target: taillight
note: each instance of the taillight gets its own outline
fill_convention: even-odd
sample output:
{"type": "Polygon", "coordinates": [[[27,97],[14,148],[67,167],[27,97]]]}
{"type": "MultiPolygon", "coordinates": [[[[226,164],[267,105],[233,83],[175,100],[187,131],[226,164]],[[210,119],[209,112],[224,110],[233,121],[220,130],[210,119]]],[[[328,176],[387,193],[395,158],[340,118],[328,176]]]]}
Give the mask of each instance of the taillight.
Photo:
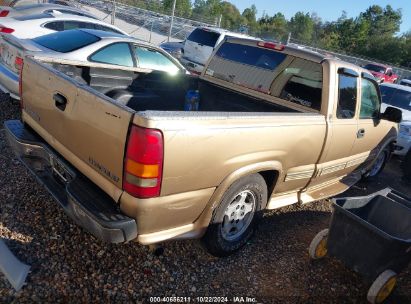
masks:
{"type": "Polygon", "coordinates": [[[5,17],[9,14],[9,10],[4,10],[0,11],[0,17],[5,17]]]}
{"type": "Polygon", "coordinates": [[[258,46],[270,49],[273,49],[279,51],[283,51],[285,48],[285,46],[281,44],[274,44],[276,43],[268,42],[261,41],[257,43],[258,46]]]}
{"type": "Polygon", "coordinates": [[[17,56],[15,57],[15,61],[14,63],[15,67],[19,73],[21,71],[23,64],[24,61],[23,58],[17,56]]]}
{"type": "Polygon", "coordinates": [[[14,32],[16,30],[6,27],[0,26],[0,31],[1,33],[5,33],[10,34],[14,32]]]}
{"type": "Polygon", "coordinates": [[[21,109],[24,109],[23,97],[22,93],[23,87],[22,88],[23,84],[22,81],[23,71],[23,67],[24,63],[22,60],[21,67],[19,75],[19,91],[20,101],[20,105],[21,109]]]}
{"type": "Polygon", "coordinates": [[[132,196],[139,198],[147,198],[156,197],[160,195],[162,177],[163,161],[163,136],[160,130],[144,128],[133,125],[131,128],[128,140],[126,154],[124,164],[123,189],[132,196]]]}

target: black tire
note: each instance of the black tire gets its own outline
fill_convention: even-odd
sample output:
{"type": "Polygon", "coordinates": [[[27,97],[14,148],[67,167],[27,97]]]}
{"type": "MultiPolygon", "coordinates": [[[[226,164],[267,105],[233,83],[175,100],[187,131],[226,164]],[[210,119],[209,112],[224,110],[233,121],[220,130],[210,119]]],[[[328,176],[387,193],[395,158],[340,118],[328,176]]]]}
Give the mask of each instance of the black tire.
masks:
{"type": "Polygon", "coordinates": [[[402,168],[403,175],[403,179],[408,182],[411,182],[411,148],[410,150],[405,157],[403,161],[402,168]]]}
{"type": "Polygon", "coordinates": [[[251,238],[256,228],[256,225],[261,214],[261,209],[267,202],[267,188],[264,178],[259,174],[254,174],[240,179],[231,185],[224,194],[219,205],[214,211],[213,216],[205,234],[202,239],[202,243],[210,254],[219,257],[223,257],[231,255],[245,245],[251,238]],[[254,202],[254,206],[253,211],[248,212],[244,218],[248,216],[247,221],[249,222],[248,226],[244,226],[244,231],[239,231],[240,234],[230,241],[223,233],[223,226],[228,217],[225,213],[237,200],[241,193],[250,193],[254,202]]]}
{"type": "Polygon", "coordinates": [[[375,178],[381,173],[385,166],[390,156],[390,152],[388,148],[386,148],[379,153],[376,158],[383,157],[383,161],[381,165],[378,169],[374,170],[374,168],[378,162],[378,159],[369,170],[363,177],[363,179],[367,180],[371,180],[375,178]]]}

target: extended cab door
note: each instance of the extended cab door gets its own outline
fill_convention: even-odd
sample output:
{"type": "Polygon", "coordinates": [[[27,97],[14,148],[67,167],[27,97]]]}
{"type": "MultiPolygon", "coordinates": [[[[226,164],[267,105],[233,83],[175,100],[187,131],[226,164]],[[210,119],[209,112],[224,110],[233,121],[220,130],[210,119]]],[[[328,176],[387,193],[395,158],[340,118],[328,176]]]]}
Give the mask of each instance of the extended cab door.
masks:
{"type": "Polygon", "coordinates": [[[323,153],[318,163],[316,173],[310,182],[306,192],[310,196],[302,199],[306,201],[316,200],[342,191],[337,189],[332,185],[336,183],[343,177],[350,173],[357,161],[357,157],[353,155],[352,150],[356,140],[358,129],[356,116],[359,90],[358,86],[359,80],[359,75],[356,71],[345,68],[340,68],[332,71],[336,78],[330,86],[330,105],[334,106],[328,122],[328,133],[326,142],[323,153]]]}
{"type": "Polygon", "coordinates": [[[352,154],[360,158],[364,159],[364,164],[366,165],[372,161],[385,143],[389,140],[392,135],[391,128],[394,132],[393,124],[380,119],[381,100],[378,85],[368,74],[362,73],[360,80],[360,102],[357,107],[358,115],[358,128],[356,140],[353,149],[352,154]]]}

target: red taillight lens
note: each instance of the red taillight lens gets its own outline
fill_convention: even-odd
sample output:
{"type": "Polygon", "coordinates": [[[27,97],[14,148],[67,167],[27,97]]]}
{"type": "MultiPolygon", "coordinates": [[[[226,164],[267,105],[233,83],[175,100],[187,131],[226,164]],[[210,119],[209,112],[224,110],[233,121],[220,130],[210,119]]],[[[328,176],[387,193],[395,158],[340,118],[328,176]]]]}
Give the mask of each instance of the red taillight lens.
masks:
{"type": "Polygon", "coordinates": [[[279,51],[283,51],[285,48],[285,46],[281,44],[277,44],[270,42],[265,42],[261,41],[256,44],[261,47],[262,47],[279,51]]]}
{"type": "Polygon", "coordinates": [[[163,164],[163,137],[160,130],[144,128],[132,125],[128,140],[128,141],[124,165],[123,188],[124,190],[133,196],[139,198],[148,198],[160,196],[163,164]]]}
{"type": "Polygon", "coordinates": [[[16,30],[9,28],[0,26],[0,31],[1,33],[5,33],[10,34],[14,32],[16,30]]]}
{"type": "Polygon", "coordinates": [[[9,10],[4,10],[0,11],[0,17],[5,17],[9,14],[9,10]]]}

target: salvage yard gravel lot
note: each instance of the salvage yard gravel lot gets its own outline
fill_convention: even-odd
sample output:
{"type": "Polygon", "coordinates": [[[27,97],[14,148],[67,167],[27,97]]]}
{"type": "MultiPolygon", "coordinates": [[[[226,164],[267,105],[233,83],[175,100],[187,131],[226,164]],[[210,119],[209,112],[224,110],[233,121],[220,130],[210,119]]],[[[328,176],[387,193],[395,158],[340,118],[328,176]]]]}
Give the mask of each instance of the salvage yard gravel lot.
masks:
{"type": "MultiPolygon", "coordinates": [[[[150,296],[190,296],[193,303],[196,296],[223,296],[230,301],[235,297],[254,297],[258,303],[284,302],[289,303],[318,303],[365,302],[368,286],[361,277],[345,267],[335,259],[329,258],[313,262],[308,259],[307,248],[315,234],[328,226],[332,208],[327,200],[303,206],[288,207],[265,213],[258,231],[252,241],[239,252],[231,257],[220,259],[209,256],[197,241],[166,242],[164,255],[158,257],[149,252],[148,248],[135,243],[119,245],[106,244],[94,238],[73,223],[43,187],[39,185],[14,156],[6,143],[4,129],[0,133],[0,235],[12,251],[24,262],[32,266],[26,286],[16,293],[0,273],[0,302],[99,302],[104,301],[127,302],[148,302],[150,296]]],[[[378,180],[370,184],[358,184],[347,195],[363,195],[389,185],[400,187],[402,191],[409,191],[410,186],[403,185],[398,176],[399,160],[395,158],[378,180]]],[[[411,266],[399,276],[398,285],[389,302],[394,303],[411,303],[411,266]]],[[[0,121],[2,129],[4,120],[19,118],[19,105],[10,103],[5,95],[0,94],[0,121]]]]}

